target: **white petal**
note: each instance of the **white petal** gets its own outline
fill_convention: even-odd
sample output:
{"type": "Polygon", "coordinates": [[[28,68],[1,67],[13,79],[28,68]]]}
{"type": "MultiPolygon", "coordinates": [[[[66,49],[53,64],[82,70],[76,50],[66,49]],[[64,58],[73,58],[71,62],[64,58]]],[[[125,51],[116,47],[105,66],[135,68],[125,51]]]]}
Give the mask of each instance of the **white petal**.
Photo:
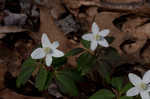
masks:
{"type": "Polygon", "coordinates": [[[142,99],[150,99],[149,93],[145,91],[141,92],[140,91],[140,95],[142,99]]]}
{"type": "Polygon", "coordinates": [[[146,91],[149,92],[150,92],[150,87],[149,85],[146,91]]]}
{"type": "Polygon", "coordinates": [[[93,51],[95,50],[98,44],[97,41],[91,41],[90,49],[93,51]]]}
{"type": "Polygon", "coordinates": [[[133,96],[138,95],[140,91],[135,87],[134,87],[130,89],[129,89],[126,94],[126,96],[133,96]]]}
{"type": "Polygon", "coordinates": [[[56,57],[60,57],[64,56],[64,53],[62,51],[55,49],[52,55],[52,56],[56,57]]]}
{"type": "Polygon", "coordinates": [[[98,41],[98,44],[104,47],[109,47],[109,45],[107,41],[105,41],[107,40],[103,38],[102,40],[98,41]]]}
{"type": "Polygon", "coordinates": [[[143,82],[147,84],[150,83],[150,70],[146,72],[143,77],[143,82]]]}
{"type": "Polygon", "coordinates": [[[136,86],[137,85],[142,82],[141,78],[138,76],[132,73],[128,73],[130,74],[128,76],[131,83],[136,86]]]}
{"type": "Polygon", "coordinates": [[[52,57],[49,53],[46,57],[45,62],[46,60],[46,64],[48,67],[51,66],[52,62],[52,57]]]}
{"type": "Polygon", "coordinates": [[[82,39],[89,41],[93,40],[92,39],[92,34],[90,33],[86,34],[85,33],[82,37],[82,39]]]}
{"type": "Polygon", "coordinates": [[[97,34],[99,31],[99,29],[98,25],[94,22],[92,25],[92,33],[97,34]]]}
{"type": "Polygon", "coordinates": [[[110,30],[109,29],[105,29],[103,30],[98,33],[99,35],[104,37],[108,35],[110,32],[110,30]]]}
{"type": "Polygon", "coordinates": [[[41,41],[42,43],[42,47],[49,47],[51,44],[51,42],[50,42],[48,37],[46,33],[43,33],[41,41]]]}
{"type": "Polygon", "coordinates": [[[38,48],[34,50],[31,54],[31,58],[34,59],[40,59],[45,57],[45,54],[42,48],[38,48]]]}
{"type": "Polygon", "coordinates": [[[55,49],[59,46],[59,42],[58,41],[54,41],[56,42],[53,42],[51,46],[52,46],[53,49],[55,49]]]}

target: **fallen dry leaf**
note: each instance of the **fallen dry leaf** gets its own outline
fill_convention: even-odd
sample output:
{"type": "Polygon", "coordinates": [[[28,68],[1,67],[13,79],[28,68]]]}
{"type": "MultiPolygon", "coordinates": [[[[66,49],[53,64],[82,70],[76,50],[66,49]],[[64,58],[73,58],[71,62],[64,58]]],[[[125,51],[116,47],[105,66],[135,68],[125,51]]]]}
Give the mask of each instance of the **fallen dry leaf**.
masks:
{"type": "Polygon", "coordinates": [[[4,84],[5,80],[5,74],[7,71],[7,67],[6,63],[3,63],[1,59],[0,62],[0,90],[4,88],[5,88],[5,82],[4,84]]]}
{"type": "MultiPolygon", "coordinates": [[[[60,45],[59,49],[65,52],[65,53],[72,49],[77,47],[78,45],[79,44],[74,44],[69,41],[66,37],[62,31],[61,33],[61,31],[57,26],[54,21],[49,10],[49,9],[42,7],[40,9],[40,18],[41,22],[40,29],[40,33],[47,33],[47,34],[52,42],[55,41],[59,41],[60,45]]],[[[72,61],[69,61],[69,65],[70,64],[74,66],[74,64],[73,64],[74,62],[72,64],[72,61]]]]}
{"type": "Polygon", "coordinates": [[[14,99],[44,99],[46,98],[39,97],[25,96],[17,93],[9,89],[6,89],[0,92],[0,98],[3,99],[11,99],[9,98],[14,99]]]}
{"type": "MultiPolygon", "coordinates": [[[[19,57],[19,55],[16,51],[11,49],[11,50],[8,48],[1,42],[0,47],[0,60],[2,61],[1,65],[3,66],[4,64],[5,66],[4,70],[6,68],[7,71],[11,73],[15,78],[19,72],[19,68],[21,64],[21,60],[22,61],[19,57]]],[[[2,68],[1,70],[3,70],[2,68]]]]}
{"type": "Polygon", "coordinates": [[[143,58],[145,62],[145,63],[149,63],[150,59],[150,48],[149,44],[150,43],[146,44],[146,48],[143,50],[141,54],[141,58],[143,58]]]}
{"type": "Polygon", "coordinates": [[[7,33],[11,33],[24,32],[29,30],[25,29],[15,26],[0,26],[0,34],[4,33],[3,34],[7,33]]]}
{"type": "Polygon", "coordinates": [[[47,33],[47,34],[52,42],[55,41],[59,41],[60,43],[60,49],[64,51],[65,52],[66,52],[72,48],[73,48],[73,45],[69,42],[68,41],[68,40],[65,36],[63,32],[61,32],[61,31],[54,22],[54,21],[50,13],[49,14],[49,9],[45,8],[40,8],[40,13],[41,11],[40,16],[41,21],[40,32],[43,33],[47,33]]]}
{"type": "Polygon", "coordinates": [[[110,29],[110,34],[109,35],[114,37],[115,39],[113,43],[112,42],[112,46],[116,48],[119,52],[121,55],[123,53],[120,48],[120,46],[123,41],[126,37],[127,35],[121,31],[116,27],[115,27],[113,23],[114,19],[119,17],[121,14],[113,12],[109,13],[111,12],[103,12],[98,14],[97,14],[95,18],[95,22],[99,25],[100,29],[110,29]]]}
{"type": "Polygon", "coordinates": [[[141,2],[143,0],[104,0],[105,2],[116,3],[126,3],[137,2],[141,2]]]}
{"type": "Polygon", "coordinates": [[[77,33],[80,27],[79,24],[77,24],[72,15],[69,15],[64,18],[57,21],[56,22],[57,26],[63,31],[65,35],[71,33],[77,33]]]}
{"type": "Polygon", "coordinates": [[[132,54],[139,54],[140,51],[143,47],[146,42],[147,38],[145,31],[142,32],[138,30],[140,29],[137,29],[141,27],[139,26],[144,23],[147,19],[148,18],[132,18],[134,19],[129,19],[128,21],[123,24],[122,30],[129,35],[128,39],[126,40],[131,40],[132,42],[132,40],[135,42],[128,44],[124,45],[125,49],[124,47],[124,50],[126,53],[131,55],[132,54]]]}
{"type": "Polygon", "coordinates": [[[4,19],[4,23],[6,26],[15,25],[20,26],[24,25],[27,19],[27,15],[23,14],[19,14],[13,13],[7,10],[3,11],[7,14],[7,17],[6,15],[4,19]]]}
{"type": "Polygon", "coordinates": [[[58,87],[55,83],[51,83],[48,88],[48,93],[53,96],[55,96],[57,98],[63,98],[63,95],[59,92],[58,87]]]}

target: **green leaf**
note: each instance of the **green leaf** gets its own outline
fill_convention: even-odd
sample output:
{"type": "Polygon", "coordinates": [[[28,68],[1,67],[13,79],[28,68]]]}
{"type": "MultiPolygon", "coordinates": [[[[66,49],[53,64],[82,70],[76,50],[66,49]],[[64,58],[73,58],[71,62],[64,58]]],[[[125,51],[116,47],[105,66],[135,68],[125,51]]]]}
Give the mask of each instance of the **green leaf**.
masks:
{"type": "Polygon", "coordinates": [[[96,59],[94,55],[93,57],[90,53],[86,52],[84,53],[78,57],[77,61],[77,65],[80,72],[81,70],[82,75],[84,75],[90,71],[96,62],[96,59]]]}
{"type": "Polygon", "coordinates": [[[53,66],[55,68],[60,68],[58,67],[62,66],[67,63],[67,57],[63,56],[65,57],[58,57],[60,58],[53,57],[52,67],[53,66]]]}
{"type": "Polygon", "coordinates": [[[124,87],[124,88],[121,89],[121,94],[123,94],[127,92],[132,86],[132,84],[131,83],[127,83],[124,87]]]}
{"type": "Polygon", "coordinates": [[[37,87],[39,91],[45,90],[44,89],[47,79],[47,77],[48,73],[47,70],[42,67],[41,67],[36,77],[36,82],[35,83],[36,89],[37,87]]]}
{"type": "Polygon", "coordinates": [[[96,93],[89,97],[89,99],[112,99],[116,96],[109,90],[105,89],[102,89],[96,92],[96,93]]]}
{"type": "Polygon", "coordinates": [[[108,83],[110,83],[111,78],[110,77],[110,73],[111,69],[110,65],[109,65],[105,62],[99,62],[98,69],[97,69],[100,74],[107,82],[108,83]]]}
{"type": "Polygon", "coordinates": [[[102,57],[104,60],[112,62],[116,62],[120,61],[121,58],[119,54],[115,48],[110,47],[105,49],[105,53],[102,57]]]}
{"type": "Polygon", "coordinates": [[[113,87],[114,87],[119,91],[122,89],[123,85],[123,79],[120,77],[114,77],[113,79],[112,77],[111,83],[113,87]]]}
{"type": "Polygon", "coordinates": [[[47,79],[45,83],[45,87],[44,88],[45,90],[48,89],[49,84],[52,82],[53,77],[53,73],[48,71],[47,79]]]}
{"type": "Polygon", "coordinates": [[[67,53],[66,54],[65,56],[73,56],[78,54],[84,51],[84,49],[82,48],[75,48],[73,49],[67,53]]]}
{"type": "Polygon", "coordinates": [[[16,83],[17,87],[21,87],[20,86],[25,84],[31,76],[33,71],[36,69],[36,61],[30,58],[28,59],[23,63],[20,74],[19,75],[17,78],[16,83]]]}
{"type": "Polygon", "coordinates": [[[69,77],[76,82],[83,81],[84,80],[82,76],[81,76],[79,71],[72,70],[66,69],[67,70],[63,70],[58,73],[65,75],[69,77]]]}
{"type": "Polygon", "coordinates": [[[105,37],[109,44],[110,44],[116,39],[114,37],[105,37]]]}
{"type": "Polygon", "coordinates": [[[88,49],[90,48],[90,41],[85,40],[81,39],[81,42],[84,47],[88,49]]]}
{"type": "Polygon", "coordinates": [[[78,95],[78,91],[76,86],[73,80],[69,77],[61,73],[57,73],[59,74],[56,74],[56,79],[58,83],[60,86],[61,90],[65,93],[67,93],[71,95],[72,96],[77,96],[78,95]]]}
{"type": "Polygon", "coordinates": [[[120,99],[133,99],[133,97],[123,96],[121,96],[120,99]]]}

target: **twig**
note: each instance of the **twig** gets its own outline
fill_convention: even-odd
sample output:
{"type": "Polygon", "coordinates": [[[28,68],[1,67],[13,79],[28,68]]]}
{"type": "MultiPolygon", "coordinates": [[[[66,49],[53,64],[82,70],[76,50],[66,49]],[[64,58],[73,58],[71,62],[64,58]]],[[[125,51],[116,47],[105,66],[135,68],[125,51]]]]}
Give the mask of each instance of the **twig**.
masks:
{"type": "Polygon", "coordinates": [[[143,0],[140,2],[123,3],[117,3],[107,2],[102,0],[98,3],[97,3],[93,1],[80,1],[80,5],[91,6],[95,6],[99,7],[102,11],[106,11],[119,12],[125,12],[139,14],[146,15],[150,16],[150,4],[144,0],[143,0]]]}

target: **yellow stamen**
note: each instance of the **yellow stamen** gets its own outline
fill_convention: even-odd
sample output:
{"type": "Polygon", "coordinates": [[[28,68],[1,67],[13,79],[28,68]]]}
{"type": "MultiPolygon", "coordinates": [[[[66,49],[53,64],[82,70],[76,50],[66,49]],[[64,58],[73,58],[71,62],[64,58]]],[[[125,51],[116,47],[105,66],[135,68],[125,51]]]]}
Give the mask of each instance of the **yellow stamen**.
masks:
{"type": "Polygon", "coordinates": [[[147,86],[148,87],[145,83],[141,83],[140,86],[143,90],[147,90],[147,86]]]}
{"type": "Polygon", "coordinates": [[[44,50],[45,53],[47,54],[52,52],[52,49],[48,47],[45,47],[44,50]]]}
{"type": "Polygon", "coordinates": [[[95,35],[94,36],[95,40],[102,40],[104,38],[97,34],[95,35]]]}

